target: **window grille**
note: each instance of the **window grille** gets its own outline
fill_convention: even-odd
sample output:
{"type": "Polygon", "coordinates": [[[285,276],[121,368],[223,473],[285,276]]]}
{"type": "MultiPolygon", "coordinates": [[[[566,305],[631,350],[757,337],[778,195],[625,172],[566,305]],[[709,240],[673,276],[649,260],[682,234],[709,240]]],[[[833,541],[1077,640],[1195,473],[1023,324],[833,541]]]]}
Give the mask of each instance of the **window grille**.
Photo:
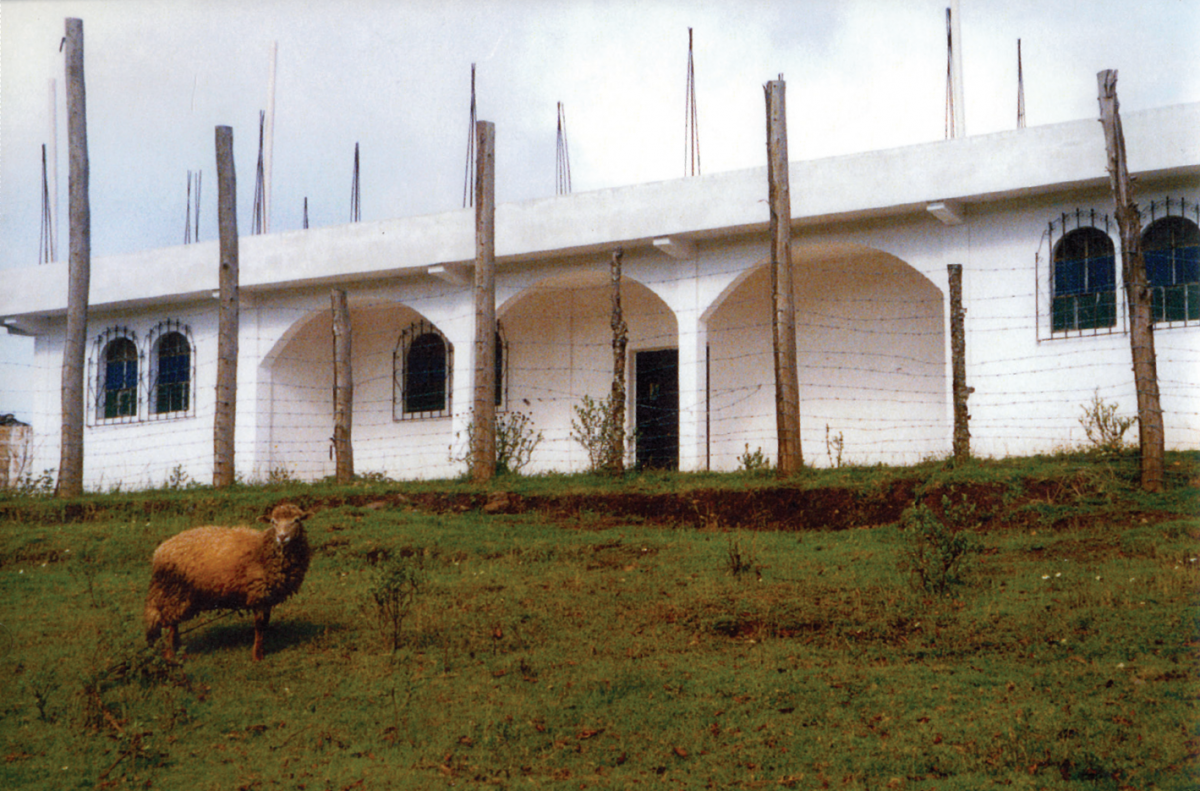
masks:
{"type": "Polygon", "coordinates": [[[1077,229],[1065,235],[1054,248],[1052,291],[1052,330],[1056,332],[1107,329],[1116,325],[1115,255],[1113,241],[1104,233],[1095,227],[1077,229]]]}
{"type": "Polygon", "coordinates": [[[92,425],[136,422],[140,411],[141,356],[137,344],[136,334],[126,327],[109,327],[93,340],[93,352],[90,364],[89,387],[93,388],[90,400],[92,425]]]}
{"type": "Polygon", "coordinates": [[[1142,235],[1142,248],[1152,300],[1152,317],[1155,324],[1178,325],[1184,326],[1200,321],[1200,224],[1200,208],[1196,203],[1168,197],[1162,202],[1151,202],[1149,209],[1151,220],[1142,235]]]}
{"type": "Polygon", "coordinates": [[[406,420],[443,417],[451,414],[453,359],[453,347],[438,329],[423,320],[412,325],[401,334],[393,355],[393,420],[406,420]]]}
{"type": "Polygon", "coordinates": [[[159,324],[150,334],[148,339],[150,370],[149,382],[148,410],[150,419],[167,419],[194,416],[194,398],[195,362],[194,345],[189,327],[176,320],[167,320],[159,324]]]}

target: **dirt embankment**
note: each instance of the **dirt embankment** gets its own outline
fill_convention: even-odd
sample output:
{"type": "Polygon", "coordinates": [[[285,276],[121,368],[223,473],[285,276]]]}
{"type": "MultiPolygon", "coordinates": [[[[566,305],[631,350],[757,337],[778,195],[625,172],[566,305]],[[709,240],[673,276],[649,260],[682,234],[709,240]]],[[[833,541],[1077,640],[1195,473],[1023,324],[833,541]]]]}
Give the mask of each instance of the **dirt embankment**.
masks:
{"type": "Polygon", "coordinates": [[[524,496],[509,492],[470,494],[428,493],[396,496],[355,504],[372,508],[403,507],[437,513],[480,511],[490,514],[538,514],[550,520],[603,526],[630,521],[685,528],[752,529],[786,531],[840,530],[894,523],[916,502],[924,502],[940,514],[944,503],[972,505],[980,529],[1012,528],[1034,524],[1049,527],[1074,527],[1121,512],[1152,522],[1178,518],[1178,514],[1137,511],[1115,500],[1097,497],[1095,491],[1072,480],[1027,481],[1019,486],[997,483],[977,483],[932,487],[917,479],[898,479],[867,491],[842,488],[798,488],[782,486],[740,490],[704,489],[665,493],[600,493],[524,496]]]}
{"type": "MultiPolygon", "coordinates": [[[[1013,481],[933,484],[922,478],[897,478],[858,488],[774,485],[739,489],[698,489],[676,492],[601,492],[526,495],[503,491],[471,493],[433,492],[392,492],[280,495],[279,502],[289,500],[318,511],[330,508],[408,509],[432,513],[534,514],[567,526],[605,527],[630,522],[685,528],[740,529],[788,531],[824,531],[866,527],[897,522],[905,510],[919,501],[941,513],[944,502],[974,506],[973,526],[990,529],[1031,525],[1074,528],[1119,515],[1148,523],[1180,518],[1177,513],[1145,511],[1084,476],[1013,481]]],[[[0,503],[0,524],[68,524],[116,518],[146,518],[173,513],[212,519],[232,507],[230,501],[212,493],[198,493],[192,499],[175,493],[147,493],[136,498],[112,503],[35,501],[0,503]]]]}

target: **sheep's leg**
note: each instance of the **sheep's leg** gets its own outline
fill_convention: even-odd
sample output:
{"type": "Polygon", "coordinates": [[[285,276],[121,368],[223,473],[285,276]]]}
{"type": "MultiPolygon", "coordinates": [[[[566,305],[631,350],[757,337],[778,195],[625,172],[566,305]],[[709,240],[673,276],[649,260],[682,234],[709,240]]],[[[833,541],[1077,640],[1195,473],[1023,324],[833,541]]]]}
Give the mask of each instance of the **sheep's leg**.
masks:
{"type": "Polygon", "coordinates": [[[265,632],[269,626],[271,609],[269,607],[255,610],[255,638],[252,655],[252,661],[261,661],[264,657],[264,640],[265,632]]]}
{"type": "Polygon", "coordinates": [[[164,627],[168,637],[164,649],[164,658],[171,660],[175,659],[175,655],[179,645],[177,624],[171,624],[164,627]]]}

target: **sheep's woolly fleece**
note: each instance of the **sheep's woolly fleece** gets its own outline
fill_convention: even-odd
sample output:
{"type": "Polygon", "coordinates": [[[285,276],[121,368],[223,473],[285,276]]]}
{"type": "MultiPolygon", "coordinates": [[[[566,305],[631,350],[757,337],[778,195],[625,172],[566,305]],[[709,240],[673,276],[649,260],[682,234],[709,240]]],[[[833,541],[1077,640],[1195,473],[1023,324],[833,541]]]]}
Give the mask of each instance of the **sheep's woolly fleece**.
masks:
{"type": "Polygon", "coordinates": [[[163,628],[171,628],[203,611],[218,609],[253,609],[267,619],[271,608],[300,590],[312,554],[301,523],[309,514],[290,503],[274,508],[270,518],[273,527],[261,531],[246,527],[201,527],[183,532],[163,542],[154,552],[152,579],[144,613],[148,640],[154,641],[163,628]]]}

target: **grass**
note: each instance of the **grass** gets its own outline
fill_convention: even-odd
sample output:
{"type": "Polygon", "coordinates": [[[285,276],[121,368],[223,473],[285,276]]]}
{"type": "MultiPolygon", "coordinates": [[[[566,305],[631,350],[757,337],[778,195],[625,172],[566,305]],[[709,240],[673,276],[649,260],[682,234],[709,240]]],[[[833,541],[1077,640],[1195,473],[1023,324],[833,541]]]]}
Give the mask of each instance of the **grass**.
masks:
{"type": "MultiPolygon", "coordinates": [[[[1194,456],[1181,454],[1174,486],[1162,496],[1140,495],[1120,461],[1050,459],[971,464],[968,469],[842,470],[806,474],[792,485],[876,491],[893,479],[918,478],[925,490],[993,492],[969,562],[943,596],[915,587],[902,562],[913,541],[898,522],[841,531],[761,531],[712,523],[687,529],[598,512],[486,514],[477,509],[436,513],[384,496],[429,492],[478,493],[462,483],[289,486],[90,496],[64,511],[62,504],[18,498],[0,504],[0,786],[7,788],[303,789],[473,787],[598,788],[977,788],[1185,789],[1197,784],[1197,592],[1200,587],[1194,456]],[[245,523],[284,497],[321,504],[307,531],[317,553],[302,593],[276,610],[263,663],[249,662],[253,629],[247,615],[198,619],[186,627],[183,662],[169,664],[143,646],[140,616],[153,546],[175,532],[203,522],[245,523]],[[379,616],[381,580],[420,581],[401,622],[379,616]]],[[[780,486],[774,479],[750,476],[655,475],[612,481],[574,477],[510,480],[525,496],[780,486]]]]}

